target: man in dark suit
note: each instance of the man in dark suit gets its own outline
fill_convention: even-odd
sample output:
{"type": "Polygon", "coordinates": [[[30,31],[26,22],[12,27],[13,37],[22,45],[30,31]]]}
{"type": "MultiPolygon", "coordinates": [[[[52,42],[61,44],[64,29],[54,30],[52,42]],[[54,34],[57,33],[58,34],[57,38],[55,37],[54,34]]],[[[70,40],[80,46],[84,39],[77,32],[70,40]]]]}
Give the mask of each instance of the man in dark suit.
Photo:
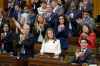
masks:
{"type": "Polygon", "coordinates": [[[73,63],[77,63],[80,64],[84,63],[88,63],[88,61],[91,57],[92,50],[89,48],[87,48],[88,42],[87,40],[83,39],[79,42],[81,43],[81,48],[78,48],[75,53],[75,59],[74,57],[73,63]]]}
{"type": "Polygon", "coordinates": [[[45,14],[43,15],[45,18],[48,25],[48,27],[50,27],[54,28],[55,24],[56,24],[58,19],[58,15],[57,14],[53,12],[53,9],[50,4],[47,4],[47,10],[45,14]]]}

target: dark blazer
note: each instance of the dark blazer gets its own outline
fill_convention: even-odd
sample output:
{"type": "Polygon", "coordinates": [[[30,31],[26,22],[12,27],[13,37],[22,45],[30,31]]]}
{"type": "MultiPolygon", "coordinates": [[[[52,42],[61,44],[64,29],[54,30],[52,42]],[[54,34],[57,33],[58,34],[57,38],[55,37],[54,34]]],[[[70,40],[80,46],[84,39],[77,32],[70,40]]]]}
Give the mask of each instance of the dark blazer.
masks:
{"type": "Polygon", "coordinates": [[[8,52],[13,52],[13,40],[14,40],[13,36],[14,38],[13,34],[15,33],[11,32],[7,32],[7,34],[4,38],[2,42],[4,43],[4,50],[8,52]]]}
{"type": "MultiPolygon", "coordinates": [[[[36,44],[38,42],[38,38],[40,33],[40,31],[37,31],[35,27],[33,27],[32,30],[33,33],[35,38],[36,44]]],[[[41,31],[41,33],[44,39],[46,31],[48,27],[46,24],[44,27],[44,30],[41,31]]]]}
{"type": "Polygon", "coordinates": [[[20,55],[22,58],[26,58],[31,56],[32,57],[34,53],[33,52],[34,47],[33,49],[35,41],[35,40],[33,35],[30,33],[28,34],[28,38],[27,38],[21,42],[22,43],[17,45],[17,46],[20,50],[20,55]],[[21,53],[22,49],[23,45],[24,47],[25,54],[21,53]]]}
{"type": "Polygon", "coordinates": [[[88,61],[91,57],[92,53],[92,50],[88,48],[87,49],[82,57],[80,57],[77,59],[74,58],[74,61],[72,62],[81,64],[84,63],[88,63],[88,61]]]}
{"type": "Polygon", "coordinates": [[[10,17],[14,17],[17,21],[18,19],[18,13],[22,13],[18,11],[16,11],[14,7],[10,8],[9,7],[9,12],[8,16],[10,17]]]}
{"type": "Polygon", "coordinates": [[[49,17],[46,17],[46,21],[48,25],[48,27],[54,28],[54,27],[58,20],[58,15],[56,13],[52,13],[49,17]]]}
{"type": "Polygon", "coordinates": [[[72,29],[70,29],[71,34],[74,36],[76,36],[78,33],[77,25],[78,25],[76,21],[76,18],[82,13],[80,11],[76,10],[70,10],[64,15],[69,16],[69,20],[68,18],[69,22],[70,24],[71,22],[72,29]],[[71,13],[75,14],[73,16],[73,18],[70,17],[70,15],[71,13]]]}
{"type": "Polygon", "coordinates": [[[60,39],[61,44],[61,48],[64,49],[68,48],[68,40],[67,42],[68,34],[68,28],[69,27],[65,26],[64,30],[63,30],[59,32],[58,30],[58,26],[59,25],[55,26],[55,32],[56,38],[60,39]]]}

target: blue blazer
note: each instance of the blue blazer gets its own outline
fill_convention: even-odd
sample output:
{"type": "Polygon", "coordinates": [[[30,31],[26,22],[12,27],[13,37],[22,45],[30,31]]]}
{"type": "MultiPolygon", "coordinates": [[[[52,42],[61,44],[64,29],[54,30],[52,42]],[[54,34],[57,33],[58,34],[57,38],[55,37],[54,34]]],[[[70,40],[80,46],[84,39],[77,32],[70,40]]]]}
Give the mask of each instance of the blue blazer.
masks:
{"type": "Polygon", "coordinates": [[[60,32],[58,30],[58,26],[55,26],[55,32],[56,38],[60,39],[61,44],[61,48],[64,49],[68,48],[68,40],[67,42],[68,34],[68,29],[66,25],[65,29],[60,32]]]}
{"type": "Polygon", "coordinates": [[[53,13],[49,16],[51,17],[46,17],[46,21],[48,25],[48,27],[54,28],[56,24],[58,21],[58,15],[55,13],[53,13]]]}

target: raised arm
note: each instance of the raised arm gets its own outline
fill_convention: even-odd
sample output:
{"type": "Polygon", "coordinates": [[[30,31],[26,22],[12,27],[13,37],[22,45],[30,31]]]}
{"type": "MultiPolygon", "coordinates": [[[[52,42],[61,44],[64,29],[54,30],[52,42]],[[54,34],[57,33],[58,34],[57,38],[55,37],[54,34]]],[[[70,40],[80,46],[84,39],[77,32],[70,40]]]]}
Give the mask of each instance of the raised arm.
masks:
{"type": "Polygon", "coordinates": [[[14,22],[17,28],[21,31],[21,27],[19,23],[14,19],[16,18],[12,18],[12,19],[14,22]]]}
{"type": "Polygon", "coordinates": [[[12,18],[12,19],[14,22],[17,28],[20,29],[21,27],[19,23],[14,19],[16,18],[12,18]]]}

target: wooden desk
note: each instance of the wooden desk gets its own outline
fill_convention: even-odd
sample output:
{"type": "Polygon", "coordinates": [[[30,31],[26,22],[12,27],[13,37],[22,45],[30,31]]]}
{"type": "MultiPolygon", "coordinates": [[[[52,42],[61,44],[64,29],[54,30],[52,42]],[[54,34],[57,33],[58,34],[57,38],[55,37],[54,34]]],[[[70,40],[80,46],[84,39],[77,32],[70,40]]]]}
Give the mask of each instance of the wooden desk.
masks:
{"type": "Polygon", "coordinates": [[[22,66],[22,63],[20,59],[19,61],[16,57],[12,56],[14,57],[7,55],[0,55],[0,66],[22,66]]]}
{"type": "Polygon", "coordinates": [[[27,60],[28,66],[82,66],[80,65],[73,65],[64,63],[57,59],[49,58],[43,57],[39,57],[37,58],[33,58],[35,59],[30,58],[27,60]]]}
{"type": "Polygon", "coordinates": [[[15,58],[17,57],[13,57],[6,55],[0,55],[0,66],[80,66],[82,65],[78,65],[74,64],[76,65],[68,64],[62,62],[58,59],[51,58],[43,57],[30,58],[22,61],[23,60],[19,60],[15,58]]]}

